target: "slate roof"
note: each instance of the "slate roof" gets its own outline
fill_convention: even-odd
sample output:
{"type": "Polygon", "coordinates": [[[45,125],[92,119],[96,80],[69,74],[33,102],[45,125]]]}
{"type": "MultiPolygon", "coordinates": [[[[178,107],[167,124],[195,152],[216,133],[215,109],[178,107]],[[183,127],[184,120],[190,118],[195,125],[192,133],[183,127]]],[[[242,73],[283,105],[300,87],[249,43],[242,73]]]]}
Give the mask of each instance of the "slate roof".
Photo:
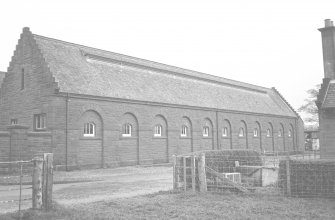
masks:
{"type": "Polygon", "coordinates": [[[1,72],[0,70],[0,87],[1,89],[1,85],[6,73],[5,72],[1,72]]]}
{"type": "Polygon", "coordinates": [[[322,108],[334,108],[335,106],[335,80],[331,80],[329,83],[328,88],[326,92],[322,106],[322,108]]]}
{"type": "Polygon", "coordinates": [[[137,58],[66,42],[37,35],[33,36],[45,59],[59,87],[60,92],[116,98],[142,101],[219,109],[294,117],[298,115],[279,94],[276,90],[253,85],[180,68],[137,58]]]}

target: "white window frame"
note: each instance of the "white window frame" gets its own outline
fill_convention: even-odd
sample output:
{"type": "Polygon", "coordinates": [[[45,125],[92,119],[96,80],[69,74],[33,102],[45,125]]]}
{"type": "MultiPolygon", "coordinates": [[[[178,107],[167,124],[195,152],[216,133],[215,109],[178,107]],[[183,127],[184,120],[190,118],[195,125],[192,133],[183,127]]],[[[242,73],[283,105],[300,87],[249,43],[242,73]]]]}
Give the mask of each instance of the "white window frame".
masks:
{"type": "Polygon", "coordinates": [[[181,129],[181,137],[187,137],[188,133],[187,135],[188,129],[188,127],[184,125],[183,125],[181,129]]]}
{"type": "Polygon", "coordinates": [[[154,136],[157,137],[161,137],[162,135],[162,126],[160,125],[155,125],[154,132],[154,136]]]}
{"type": "Polygon", "coordinates": [[[84,126],[84,132],[83,136],[86,137],[95,137],[95,133],[96,129],[95,128],[95,124],[92,122],[87,122],[89,123],[85,123],[84,126]]]}
{"type": "Polygon", "coordinates": [[[225,126],[222,130],[222,135],[223,137],[227,137],[228,135],[228,128],[226,127],[225,126]]]}
{"type": "Polygon", "coordinates": [[[278,137],[282,137],[283,136],[282,132],[283,134],[282,129],[279,129],[278,132],[278,137]]]}
{"type": "Polygon", "coordinates": [[[45,130],[46,128],[46,114],[44,113],[40,114],[35,114],[34,117],[34,129],[38,131],[39,130],[45,130]]]}
{"type": "Polygon", "coordinates": [[[254,137],[258,137],[259,135],[259,133],[258,128],[254,128],[254,135],[253,133],[254,137]]]}
{"type": "Polygon", "coordinates": [[[244,137],[245,135],[244,127],[243,129],[242,126],[239,130],[239,135],[237,136],[241,137],[244,137]]]}
{"type": "Polygon", "coordinates": [[[128,123],[126,125],[125,123],[123,127],[123,131],[122,136],[125,137],[131,137],[132,135],[132,125],[128,123]]]}
{"type": "Polygon", "coordinates": [[[209,128],[210,127],[207,126],[203,127],[203,137],[209,137],[209,128]]]}
{"type": "Polygon", "coordinates": [[[11,119],[10,121],[10,125],[17,125],[18,123],[18,119],[14,118],[16,119],[11,119]]]}

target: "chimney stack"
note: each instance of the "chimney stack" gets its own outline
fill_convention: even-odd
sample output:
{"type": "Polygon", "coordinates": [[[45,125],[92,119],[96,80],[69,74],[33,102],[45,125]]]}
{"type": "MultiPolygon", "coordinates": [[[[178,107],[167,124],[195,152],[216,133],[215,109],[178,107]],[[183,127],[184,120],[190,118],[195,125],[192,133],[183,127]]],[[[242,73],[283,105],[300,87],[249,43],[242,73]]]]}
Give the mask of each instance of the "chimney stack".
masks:
{"type": "Polygon", "coordinates": [[[325,19],[325,27],[332,27],[333,25],[333,21],[330,19],[325,19]]]}
{"type": "Polygon", "coordinates": [[[335,79],[335,28],[331,19],[325,19],[325,26],[324,28],[320,28],[319,31],[321,32],[322,38],[323,60],[324,66],[324,78],[335,79]]]}

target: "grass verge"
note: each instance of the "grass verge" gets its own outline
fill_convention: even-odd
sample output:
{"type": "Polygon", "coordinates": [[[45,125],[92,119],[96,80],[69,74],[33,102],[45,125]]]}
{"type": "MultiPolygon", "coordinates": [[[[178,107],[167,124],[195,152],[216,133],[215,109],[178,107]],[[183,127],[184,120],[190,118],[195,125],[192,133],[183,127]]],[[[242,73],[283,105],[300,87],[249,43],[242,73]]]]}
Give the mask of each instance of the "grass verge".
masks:
{"type": "MultiPolygon", "coordinates": [[[[28,210],[23,213],[23,219],[28,220],[40,220],[48,219],[52,220],[65,219],[75,220],[84,219],[335,219],[335,200],[315,198],[291,198],[275,195],[266,195],[260,194],[246,195],[229,193],[219,194],[214,194],[208,193],[204,194],[198,193],[176,193],[171,191],[163,192],[130,198],[118,199],[77,205],[70,207],[64,207],[56,204],[53,210],[49,212],[44,212],[28,210]]],[[[0,215],[0,219],[9,220],[16,219],[17,213],[9,213],[4,215],[0,215]]]]}

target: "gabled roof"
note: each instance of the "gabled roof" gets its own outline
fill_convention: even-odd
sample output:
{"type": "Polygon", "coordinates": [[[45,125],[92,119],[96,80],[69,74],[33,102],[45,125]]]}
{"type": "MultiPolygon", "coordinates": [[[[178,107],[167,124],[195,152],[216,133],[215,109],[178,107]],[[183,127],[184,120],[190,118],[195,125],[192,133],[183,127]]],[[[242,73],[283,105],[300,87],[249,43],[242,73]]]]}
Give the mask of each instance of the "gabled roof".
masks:
{"type": "Polygon", "coordinates": [[[317,98],[316,104],[319,109],[334,108],[335,108],[335,79],[325,78],[324,78],[320,89],[317,98]]]}
{"type": "Polygon", "coordinates": [[[1,72],[0,70],[0,87],[1,89],[2,82],[4,78],[6,73],[5,72],[1,72]]]}
{"type": "Polygon", "coordinates": [[[141,101],[219,109],[293,117],[297,117],[297,115],[275,90],[210,75],[150,61],[102,50],[92,48],[45,37],[37,35],[33,36],[58,85],[60,92],[116,98],[141,101]]]}

